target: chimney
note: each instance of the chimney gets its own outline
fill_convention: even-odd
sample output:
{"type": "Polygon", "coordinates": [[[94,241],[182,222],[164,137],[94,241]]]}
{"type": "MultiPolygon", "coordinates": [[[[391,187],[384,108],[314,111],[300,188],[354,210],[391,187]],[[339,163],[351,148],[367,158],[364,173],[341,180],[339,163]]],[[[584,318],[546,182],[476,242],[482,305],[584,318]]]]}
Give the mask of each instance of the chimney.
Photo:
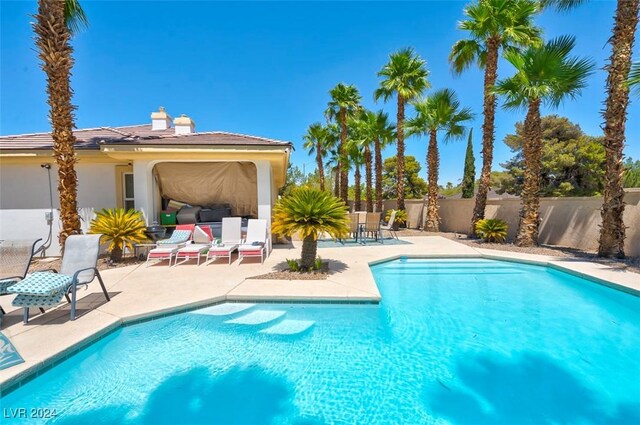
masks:
{"type": "Polygon", "coordinates": [[[171,127],[171,118],[165,111],[164,107],[160,106],[158,112],[151,112],[152,126],[152,130],[166,130],[171,127]]]}
{"type": "Polygon", "coordinates": [[[195,122],[190,118],[183,113],[180,117],[174,119],[175,135],[190,134],[195,132],[195,122]]]}

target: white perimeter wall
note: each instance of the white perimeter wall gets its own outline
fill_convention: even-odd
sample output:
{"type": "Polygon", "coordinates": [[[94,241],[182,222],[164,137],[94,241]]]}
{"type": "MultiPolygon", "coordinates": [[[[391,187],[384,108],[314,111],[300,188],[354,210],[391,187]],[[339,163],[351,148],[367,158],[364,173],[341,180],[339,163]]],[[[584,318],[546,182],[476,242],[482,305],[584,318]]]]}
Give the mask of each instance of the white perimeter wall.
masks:
{"type": "MultiPolygon", "coordinates": [[[[3,164],[0,167],[0,239],[47,239],[49,228],[45,219],[45,212],[49,211],[49,190],[47,172],[37,164],[31,165],[3,164]]],[[[89,222],[93,217],[93,209],[110,208],[116,207],[115,174],[115,164],[76,164],[76,170],[78,177],[78,205],[81,218],[83,231],[87,230],[89,222]]],[[[57,210],[54,210],[53,241],[51,248],[47,250],[47,255],[59,255],[60,249],[56,238],[61,228],[57,210]]],[[[51,169],[54,209],[59,207],[57,192],[57,168],[53,165],[51,169]]]]}

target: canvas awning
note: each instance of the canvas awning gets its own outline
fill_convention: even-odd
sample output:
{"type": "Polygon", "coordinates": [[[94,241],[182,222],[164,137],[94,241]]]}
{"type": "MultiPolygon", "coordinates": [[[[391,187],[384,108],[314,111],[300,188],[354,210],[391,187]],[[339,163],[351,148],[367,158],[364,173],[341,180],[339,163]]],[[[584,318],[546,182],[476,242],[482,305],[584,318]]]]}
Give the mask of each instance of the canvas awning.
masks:
{"type": "Polygon", "coordinates": [[[226,203],[230,205],[234,216],[250,216],[257,217],[258,213],[257,202],[257,172],[254,164],[246,162],[167,162],[154,165],[153,172],[162,197],[186,203],[195,206],[207,206],[226,203]]]}

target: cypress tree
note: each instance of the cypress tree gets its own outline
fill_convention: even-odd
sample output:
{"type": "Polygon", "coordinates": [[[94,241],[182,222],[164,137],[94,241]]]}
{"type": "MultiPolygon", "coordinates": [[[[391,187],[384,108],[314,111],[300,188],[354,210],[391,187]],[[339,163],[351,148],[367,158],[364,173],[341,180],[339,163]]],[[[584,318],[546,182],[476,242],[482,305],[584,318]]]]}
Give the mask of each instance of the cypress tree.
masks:
{"type": "Polygon", "coordinates": [[[468,138],[468,142],[466,151],[464,171],[462,183],[462,198],[473,198],[474,194],[475,176],[475,160],[473,152],[472,137],[472,133],[473,129],[470,129],[468,138]]]}

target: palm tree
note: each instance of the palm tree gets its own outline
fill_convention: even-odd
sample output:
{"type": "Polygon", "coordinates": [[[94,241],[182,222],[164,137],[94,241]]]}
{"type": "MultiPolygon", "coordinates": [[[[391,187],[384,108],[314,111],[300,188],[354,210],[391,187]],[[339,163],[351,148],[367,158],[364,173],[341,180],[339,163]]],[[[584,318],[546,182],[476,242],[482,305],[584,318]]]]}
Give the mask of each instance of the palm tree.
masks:
{"type": "Polygon", "coordinates": [[[383,78],[373,96],[377,100],[381,98],[385,101],[389,100],[395,93],[397,97],[397,164],[398,169],[397,194],[397,209],[405,210],[404,196],[404,156],[405,146],[404,141],[405,137],[404,132],[405,110],[406,103],[418,98],[429,87],[426,63],[412,48],[405,48],[390,55],[389,62],[378,72],[377,76],[383,78]]]}
{"type": "Polygon", "coordinates": [[[605,147],[606,154],[604,198],[601,211],[602,223],[599,242],[598,255],[602,257],[613,255],[619,258],[625,258],[624,248],[625,230],[623,219],[625,206],[623,184],[622,180],[624,169],[623,165],[627,111],[629,100],[629,86],[628,82],[631,66],[631,58],[640,7],[640,0],[618,0],[613,33],[611,40],[612,52],[608,66],[607,93],[606,106],[603,114],[605,121],[603,143],[605,147]]]}
{"type": "Polygon", "coordinates": [[[499,51],[507,51],[513,48],[540,44],[541,30],[533,25],[533,18],[538,10],[538,3],[530,0],[480,0],[466,7],[464,12],[468,19],[459,23],[459,28],[469,33],[470,38],[457,41],[452,48],[449,58],[454,72],[459,74],[470,67],[474,63],[484,69],[483,120],[482,150],[483,162],[479,186],[473,213],[470,234],[475,235],[476,222],[484,218],[487,196],[490,184],[491,167],[493,159],[496,99],[493,89],[497,78],[499,51]]]}
{"type": "Polygon", "coordinates": [[[329,143],[329,131],[327,127],[318,122],[312,124],[308,127],[307,132],[303,137],[304,142],[303,147],[309,152],[309,156],[315,153],[318,176],[319,180],[320,190],[325,191],[324,165],[323,160],[327,154],[327,149],[330,148],[329,143]]]}
{"type": "Polygon", "coordinates": [[[363,140],[366,139],[360,122],[357,120],[350,120],[350,131],[354,135],[347,141],[346,152],[349,158],[348,163],[354,168],[354,211],[362,211],[361,175],[361,167],[365,162],[365,158],[363,140]]]}
{"type": "Polygon", "coordinates": [[[50,109],[49,116],[52,127],[53,153],[58,169],[58,190],[60,206],[60,217],[62,228],[59,234],[59,241],[63,249],[67,236],[81,232],[80,218],[77,209],[77,178],[75,167],[77,160],[74,147],[76,141],[73,131],[75,127],[74,106],[71,102],[73,92],[70,86],[71,70],[74,64],[73,51],[70,41],[72,35],[82,27],[87,25],[87,19],[77,0],[39,0],[34,26],[35,37],[42,68],[47,76],[47,92],[50,109]]]}
{"type": "Polygon", "coordinates": [[[301,266],[303,270],[308,270],[314,266],[317,252],[317,239],[319,234],[327,233],[334,238],[342,238],[348,233],[349,228],[346,204],[341,200],[332,196],[327,192],[307,187],[301,187],[296,189],[288,196],[282,198],[274,205],[272,230],[273,234],[281,234],[287,236],[299,233],[303,241],[301,257],[301,266]]]}
{"type": "Polygon", "coordinates": [[[541,174],[542,130],[541,125],[540,108],[543,103],[550,107],[558,107],[565,97],[574,98],[578,96],[594,68],[594,63],[590,60],[569,56],[575,44],[575,37],[564,36],[554,39],[539,47],[531,47],[522,52],[510,51],[505,54],[506,59],[516,68],[516,75],[498,82],[495,91],[506,97],[505,108],[528,108],[524,126],[524,184],[521,196],[522,202],[519,227],[515,243],[519,246],[530,246],[537,245],[540,219],[539,208],[539,197],[541,174]]]}
{"type": "Polygon", "coordinates": [[[438,181],[439,157],[437,141],[438,132],[444,132],[445,141],[453,140],[462,138],[465,133],[464,123],[469,121],[473,118],[473,114],[469,108],[461,108],[460,103],[454,91],[447,89],[443,89],[435,92],[425,99],[414,104],[417,116],[407,121],[407,130],[409,135],[429,135],[429,140],[427,157],[428,177],[428,188],[427,211],[424,228],[428,231],[439,232],[439,219],[437,202],[438,194],[438,181]]]}
{"type": "Polygon", "coordinates": [[[353,85],[346,85],[340,82],[329,92],[331,99],[325,114],[328,120],[336,119],[340,127],[340,141],[339,152],[341,160],[339,164],[340,186],[340,198],[346,203],[348,199],[348,168],[346,151],[346,147],[348,132],[347,119],[352,117],[359,111],[361,98],[357,88],[353,85]]]}

